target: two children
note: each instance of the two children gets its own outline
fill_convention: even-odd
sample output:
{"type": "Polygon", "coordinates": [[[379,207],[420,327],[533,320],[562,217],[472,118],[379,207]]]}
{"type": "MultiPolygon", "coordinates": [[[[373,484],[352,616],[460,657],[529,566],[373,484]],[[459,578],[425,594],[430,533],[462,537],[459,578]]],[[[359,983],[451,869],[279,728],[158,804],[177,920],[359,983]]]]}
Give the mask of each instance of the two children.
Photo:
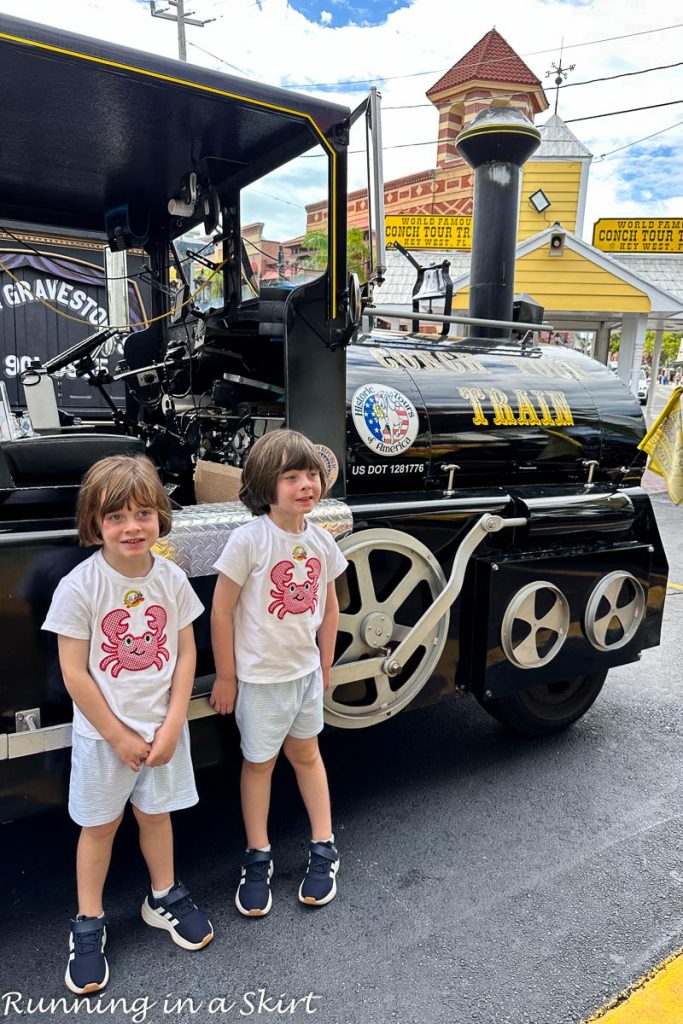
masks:
{"type": "MultiPolygon", "coordinates": [[[[195,651],[192,623],[204,610],[180,568],[154,553],[151,548],[171,529],[171,507],[152,463],[147,458],[112,457],[95,464],[84,477],[77,510],[79,542],[100,548],[60,581],[43,628],[58,634],[60,667],[74,706],[73,741],[69,812],[81,829],[77,852],[78,915],[72,921],[65,983],[76,995],[98,991],[107,984],[106,927],[102,898],[114,838],[129,799],[140,830],[140,846],[150,874],[150,888],[140,911],[148,926],[167,930],[175,943],[188,950],[200,950],[214,938],[212,925],[174,874],[171,812],[197,803],[186,717],[194,677],[195,651]]],[[[347,564],[330,535],[304,520],[326,489],[325,469],[315,448],[303,435],[283,430],[267,434],[255,444],[245,467],[240,497],[257,518],[235,531],[215,566],[219,572],[211,620],[217,675],[210,702],[220,714],[235,710],[244,758],[241,785],[242,803],[248,848],[235,901],[241,914],[260,917],[270,911],[273,864],[267,829],[271,774],[281,748],[291,763],[312,825],[308,867],[298,895],[304,904],[323,905],[335,897],[339,857],[334,843],[327,780],[316,737],[322,728],[322,695],[329,682],[338,618],[334,581],[347,564]]]]}

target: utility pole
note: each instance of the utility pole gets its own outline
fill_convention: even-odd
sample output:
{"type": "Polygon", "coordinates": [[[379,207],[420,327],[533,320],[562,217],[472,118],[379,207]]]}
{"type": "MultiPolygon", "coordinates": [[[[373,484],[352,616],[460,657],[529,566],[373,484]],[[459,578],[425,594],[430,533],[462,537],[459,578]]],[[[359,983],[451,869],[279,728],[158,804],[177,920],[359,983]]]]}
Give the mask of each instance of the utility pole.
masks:
{"type": "Polygon", "coordinates": [[[169,13],[169,6],[165,6],[162,10],[157,10],[157,0],[149,0],[151,16],[177,22],[178,32],[178,55],[180,60],[187,61],[186,48],[185,26],[189,24],[194,26],[203,27],[215,19],[200,20],[191,17],[192,12],[185,12],[185,0],[167,0],[168,4],[176,9],[176,14],[169,13]]]}

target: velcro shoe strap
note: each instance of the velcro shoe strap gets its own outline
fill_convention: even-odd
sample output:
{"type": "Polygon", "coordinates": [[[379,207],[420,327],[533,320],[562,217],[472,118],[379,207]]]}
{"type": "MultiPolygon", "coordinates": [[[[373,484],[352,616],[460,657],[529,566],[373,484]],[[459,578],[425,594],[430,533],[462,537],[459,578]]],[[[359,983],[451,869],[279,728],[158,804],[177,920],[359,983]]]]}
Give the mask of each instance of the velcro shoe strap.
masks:
{"type": "Polygon", "coordinates": [[[107,922],[106,917],[97,918],[82,920],[72,920],[71,925],[72,931],[76,934],[82,935],[99,931],[105,926],[107,922]]]}
{"type": "Polygon", "coordinates": [[[164,905],[166,909],[170,909],[173,905],[189,896],[189,891],[182,883],[178,883],[161,901],[164,905]]]}
{"type": "Polygon", "coordinates": [[[310,852],[325,858],[334,863],[338,858],[338,854],[336,850],[322,843],[311,842],[310,847],[310,852]]]}
{"type": "Polygon", "coordinates": [[[269,862],[272,858],[272,853],[268,851],[253,850],[247,853],[243,859],[243,866],[248,866],[252,864],[269,862]]]}

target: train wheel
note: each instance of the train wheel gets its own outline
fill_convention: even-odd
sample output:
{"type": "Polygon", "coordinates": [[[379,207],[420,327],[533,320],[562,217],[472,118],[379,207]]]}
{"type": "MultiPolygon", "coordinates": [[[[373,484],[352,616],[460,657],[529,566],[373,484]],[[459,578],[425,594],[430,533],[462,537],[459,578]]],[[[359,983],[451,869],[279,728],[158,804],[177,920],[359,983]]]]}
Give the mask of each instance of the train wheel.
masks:
{"type": "Polygon", "coordinates": [[[599,672],[578,676],[569,680],[532,687],[512,695],[481,702],[483,708],[500,722],[513,731],[528,736],[539,736],[551,734],[565,728],[581,717],[591,706],[599,694],[607,675],[607,669],[599,672]]]}
{"type": "Polygon", "coordinates": [[[373,725],[388,718],[410,703],[429,678],[438,661],[447,637],[449,613],[441,619],[409,660],[401,673],[391,678],[375,669],[364,674],[363,661],[387,656],[395,648],[442,590],[446,581],[438,561],[425,545],[403,532],[385,529],[370,529],[351,535],[340,542],[340,547],[349,563],[346,573],[338,582],[340,617],[335,666],[350,669],[354,681],[335,684],[333,671],[332,684],[325,696],[325,718],[329,725],[346,728],[360,728],[373,725]]]}

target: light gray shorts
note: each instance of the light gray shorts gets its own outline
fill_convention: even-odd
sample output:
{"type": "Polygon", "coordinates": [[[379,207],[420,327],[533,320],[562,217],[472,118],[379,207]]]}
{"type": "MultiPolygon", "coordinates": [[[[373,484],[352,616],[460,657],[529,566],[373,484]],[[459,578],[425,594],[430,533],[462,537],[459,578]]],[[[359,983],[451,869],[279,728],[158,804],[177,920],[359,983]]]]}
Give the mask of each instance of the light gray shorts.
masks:
{"type": "Polygon", "coordinates": [[[85,737],[74,732],[72,738],[72,755],[69,800],[69,815],[80,826],[94,826],[108,823],[116,819],[122,813],[128,800],[146,814],[160,814],[195,805],[198,801],[190,752],[189,727],[185,722],[176,750],[169,764],[152,767],[142,766],[137,774],[119,759],[113,749],[105,740],[85,737]]]}
{"type": "Polygon", "coordinates": [[[278,754],[287,735],[299,739],[308,739],[319,734],[323,728],[323,685],[321,668],[317,668],[302,678],[286,682],[262,683],[239,682],[235,715],[241,738],[241,750],[246,760],[253,762],[265,762],[278,754]]]}

